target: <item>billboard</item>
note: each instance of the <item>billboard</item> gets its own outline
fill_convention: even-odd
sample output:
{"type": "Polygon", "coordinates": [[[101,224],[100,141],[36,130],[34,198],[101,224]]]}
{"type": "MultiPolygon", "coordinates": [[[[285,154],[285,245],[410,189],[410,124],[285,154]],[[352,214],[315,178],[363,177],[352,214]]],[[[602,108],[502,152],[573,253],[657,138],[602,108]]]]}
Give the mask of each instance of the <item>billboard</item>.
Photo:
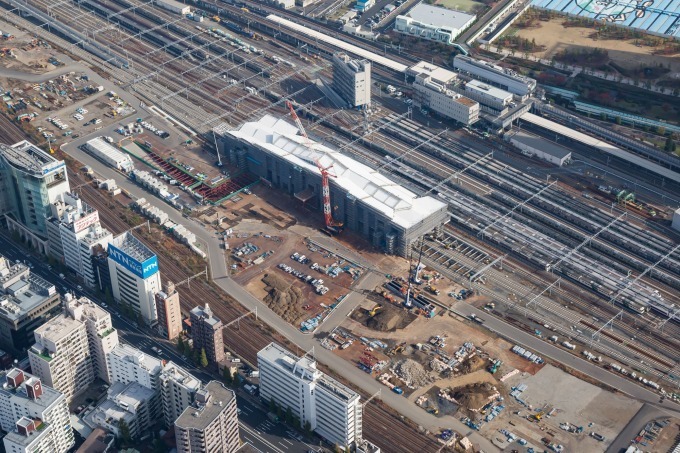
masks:
{"type": "Polygon", "coordinates": [[[98,211],[95,211],[77,220],[73,223],[74,232],[77,233],[94,224],[99,221],[99,216],[98,211]]]}
{"type": "Polygon", "coordinates": [[[108,244],[108,252],[109,258],[119,264],[138,277],[145,279],[155,274],[159,270],[158,265],[157,256],[154,255],[143,262],[141,262],[133,258],[112,244],[108,244]]]}

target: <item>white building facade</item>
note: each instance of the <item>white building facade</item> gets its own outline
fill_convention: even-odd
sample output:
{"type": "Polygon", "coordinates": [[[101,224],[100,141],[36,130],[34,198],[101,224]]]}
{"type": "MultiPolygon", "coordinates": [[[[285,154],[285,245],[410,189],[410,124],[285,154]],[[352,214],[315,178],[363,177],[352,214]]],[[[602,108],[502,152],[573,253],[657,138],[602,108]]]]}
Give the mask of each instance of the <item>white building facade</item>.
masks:
{"type": "Polygon", "coordinates": [[[397,32],[418,38],[440,42],[449,45],[453,44],[459,35],[474,23],[476,16],[469,14],[423,3],[419,3],[405,14],[397,16],[394,27],[397,32]]]}
{"type": "Polygon", "coordinates": [[[440,115],[454,120],[466,125],[470,125],[474,123],[479,119],[480,107],[479,103],[449,89],[446,86],[432,80],[430,76],[424,75],[420,75],[415,78],[413,85],[414,93],[413,101],[415,106],[428,108],[440,115]]]}
{"type": "Polygon", "coordinates": [[[258,366],[260,370],[260,396],[265,401],[273,400],[285,411],[288,407],[304,426],[308,421],[312,429],[332,444],[336,443],[341,446],[352,446],[362,442],[362,408],[359,395],[355,392],[324,374],[316,368],[316,361],[306,357],[299,358],[275,343],[272,343],[258,353],[258,366]]]}
{"type": "Polygon", "coordinates": [[[148,355],[132,346],[119,344],[107,356],[107,360],[111,381],[116,381],[125,384],[133,382],[137,382],[150,389],[156,391],[159,387],[159,377],[163,367],[161,360],[148,355]]]}
{"type": "Polygon", "coordinates": [[[353,59],[345,53],[341,52],[333,55],[333,88],[351,107],[370,106],[371,98],[371,62],[367,60],[363,60],[353,59]]]}
{"type": "Polygon", "coordinates": [[[460,55],[456,55],[453,61],[455,69],[460,73],[489,84],[511,93],[523,99],[528,97],[535,91],[537,84],[535,79],[527,77],[507,68],[502,67],[490,62],[475,59],[468,56],[460,55]]]}
{"type": "Polygon", "coordinates": [[[172,362],[168,362],[163,368],[159,378],[160,389],[165,426],[172,426],[175,421],[182,413],[182,412],[194,402],[196,392],[201,389],[201,381],[185,370],[172,362]]]}
{"type": "Polygon", "coordinates": [[[130,233],[126,232],[114,238],[108,245],[108,260],[113,296],[118,303],[129,305],[148,325],[155,326],[157,321],[155,294],[162,290],[157,255],[130,233]]]}

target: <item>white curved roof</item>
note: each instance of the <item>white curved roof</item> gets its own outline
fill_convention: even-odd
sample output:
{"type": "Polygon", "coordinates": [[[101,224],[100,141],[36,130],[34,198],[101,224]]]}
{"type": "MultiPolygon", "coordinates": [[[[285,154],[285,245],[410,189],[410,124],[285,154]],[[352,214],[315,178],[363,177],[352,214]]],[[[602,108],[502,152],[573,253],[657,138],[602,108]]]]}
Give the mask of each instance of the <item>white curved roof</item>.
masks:
{"type": "Polygon", "coordinates": [[[332,184],[336,184],[361,201],[383,213],[397,225],[407,229],[425,219],[432,214],[446,207],[444,203],[430,196],[421,197],[384,176],[368,166],[322,144],[310,141],[308,146],[304,137],[298,135],[298,128],[284,120],[267,114],[258,121],[245,123],[239,129],[227,132],[232,136],[259,147],[313,173],[321,174],[314,161],[325,167],[332,166],[331,173],[337,177],[332,178],[332,184]]]}

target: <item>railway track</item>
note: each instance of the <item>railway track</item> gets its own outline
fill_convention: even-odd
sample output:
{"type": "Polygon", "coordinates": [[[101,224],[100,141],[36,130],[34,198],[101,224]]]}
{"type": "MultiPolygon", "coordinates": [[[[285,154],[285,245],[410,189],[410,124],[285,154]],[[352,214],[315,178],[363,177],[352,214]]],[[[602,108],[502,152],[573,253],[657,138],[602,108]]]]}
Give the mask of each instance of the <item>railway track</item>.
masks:
{"type": "Polygon", "coordinates": [[[27,138],[26,133],[21,129],[10,119],[4,114],[0,114],[0,142],[8,145],[12,145],[23,140],[27,138]]]}

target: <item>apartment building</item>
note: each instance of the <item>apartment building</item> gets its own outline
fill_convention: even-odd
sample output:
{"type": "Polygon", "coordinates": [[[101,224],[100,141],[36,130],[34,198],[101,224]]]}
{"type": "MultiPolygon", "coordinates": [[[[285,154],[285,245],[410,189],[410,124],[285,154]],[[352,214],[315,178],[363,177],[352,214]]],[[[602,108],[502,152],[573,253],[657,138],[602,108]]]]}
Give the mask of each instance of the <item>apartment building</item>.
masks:
{"type": "Polygon", "coordinates": [[[116,381],[125,384],[136,382],[154,391],[158,390],[159,386],[159,377],[163,368],[162,362],[160,359],[150,356],[139,350],[129,345],[119,344],[107,355],[107,360],[111,381],[116,381]]]}
{"type": "Polygon", "coordinates": [[[120,421],[124,420],[129,429],[131,438],[136,438],[140,436],[154,424],[158,415],[157,394],[152,390],[136,382],[125,384],[115,381],[108,390],[107,399],[98,404],[96,408],[87,415],[85,419],[86,424],[92,428],[98,427],[113,432],[116,436],[120,435],[120,421]]]}
{"type": "Polygon", "coordinates": [[[67,401],[63,394],[43,384],[40,379],[17,368],[0,372],[0,425],[3,431],[8,433],[3,440],[7,453],[42,452],[66,452],[75,445],[74,436],[71,426],[67,401]]]}
{"type": "Polygon", "coordinates": [[[194,401],[196,393],[201,387],[201,381],[184,369],[172,362],[168,362],[164,366],[159,378],[161,396],[165,425],[170,427],[186,408],[190,406],[194,401]]]}
{"type": "Polygon", "coordinates": [[[198,306],[190,310],[191,336],[194,350],[200,350],[205,349],[208,360],[211,364],[216,364],[224,361],[223,325],[221,320],[214,315],[208,304],[203,307],[198,306]]]}
{"type": "Polygon", "coordinates": [[[308,357],[298,357],[277,344],[272,343],[258,352],[258,366],[260,370],[260,396],[265,401],[273,400],[285,410],[290,408],[294,416],[298,417],[303,425],[309,422],[313,430],[331,443],[350,448],[362,443],[362,408],[359,395],[347,387],[317,370],[316,361],[308,357]]]}
{"type": "Polygon", "coordinates": [[[60,314],[35,330],[35,344],[29,349],[29,359],[33,373],[47,385],[62,393],[69,402],[76,395],[89,387],[95,378],[93,363],[88,342],[88,334],[84,323],[76,320],[64,314],[60,314]]]}
{"type": "Polygon", "coordinates": [[[176,339],[180,334],[182,330],[182,317],[179,299],[179,294],[176,290],[175,285],[169,281],[163,285],[163,289],[155,294],[155,300],[159,332],[166,338],[170,340],[176,339]]]}
{"type": "Polygon", "coordinates": [[[89,346],[94,368],[95,376],[111,384],[111,378],[106,356],[119,344],[118,331],[113,327],[110,313],[92,302],[92,301],[85,297],[75,298],[68,292],[64,298],[65,308],[70,317],[85,324],[89,346]]]}
{"type": "Polygon", "coordinates": [[[183,412],[175,422],[175,434],[178,453],[195,453],[200,452],[213,453],[229,453],[236,452],[240,445],[235,393],[217,381],[211,381],[202,389],[196,392],[194,403],[183,412]]]}
{"type": "Polygon", "coordinates": [[[54,285],[33,273],[27,265],[13,262],[0,255],[0,348],[12,352],[16,355],[23,354],[34,342],[34,331],[47,320],[60,312],[59,295],[54,285]]]}

